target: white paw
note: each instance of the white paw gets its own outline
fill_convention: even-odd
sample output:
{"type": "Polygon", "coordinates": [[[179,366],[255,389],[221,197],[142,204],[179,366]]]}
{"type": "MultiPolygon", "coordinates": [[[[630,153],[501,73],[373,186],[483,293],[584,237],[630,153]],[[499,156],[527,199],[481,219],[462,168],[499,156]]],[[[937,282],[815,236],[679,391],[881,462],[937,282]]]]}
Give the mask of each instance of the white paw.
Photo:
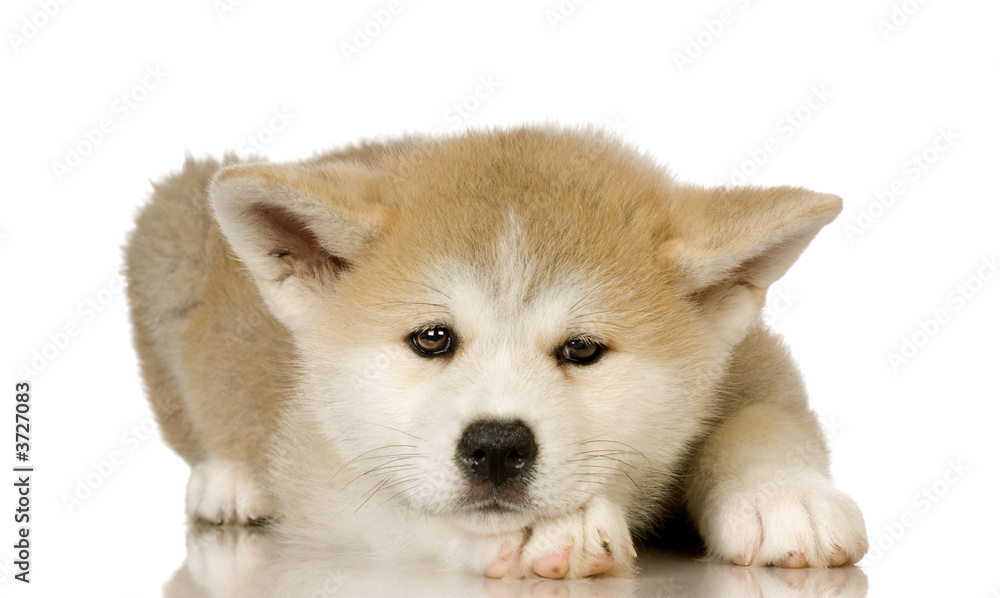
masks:
{"type": "Polygon", "coordinates": [[[538,522],[521,536],[502,539],[498,557],[485,568],[484,575],[493,578],[522,578],[535,576],[554,579],[591,577],[598,574],[619,575],[626,573],[636,554],[622,510],[607,499],[596,497],[578,511],[554,519],[538,522]]]}
{"type": "Polygon", "coordinates": [[[789,568],[814,567],[834,567],[858,562],[867,551],[867,539],[863,517],[857,505],[850,497],[836,489],[829,480],[815,475],[806,474],[802,476],[778,476],[780,483],[731,484],[714,492],[701,519],[701,533],[710,554],[738,565],[772,565],[789,568]]]}
{"type": "Polygon", "coordinates": [[[203,521],[216,524],[233,523],[242,524],[266,518],[269,514],[266,509],[263,496],[250,466],[242,462],[212,458],[193,467],[188,482],[186,497],[186,512],[191,521],[203,521]]]}

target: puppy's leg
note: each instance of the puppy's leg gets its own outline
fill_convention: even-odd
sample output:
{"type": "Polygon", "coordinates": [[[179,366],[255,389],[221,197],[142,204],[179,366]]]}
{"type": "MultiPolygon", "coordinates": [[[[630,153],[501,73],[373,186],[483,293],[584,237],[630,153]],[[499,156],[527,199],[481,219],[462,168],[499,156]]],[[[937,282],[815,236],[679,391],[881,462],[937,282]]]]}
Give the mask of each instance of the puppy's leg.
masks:
{"type": "Polygon", "coordinates": [[[741,371],[729,381],[741,404],[710,434],[694,463],[687,492],[688,507],[711,555],[742,565],[775,565],[785,567],[819,567],[857,563],[868,549],[863,517],[854,500],[835,488],[830,477],[827,451],[821,430],[813,413],[808,410],[800,379],[779,341],[764,331],[754,331],[737,351],[735,360],[741,371]]]}
{"type": "Polygon", "coordinates": [[[188,160],[183,170],[156,185],[151,202],[141,212],[125,253],[129,301],[135,341],[150,402],[167,442],[193,467],[187,494],[187,511],[193,518],[214,522],[241,522],[275,515],[263,499],[262,470],[278,413],[293,385],[295,355],[289,332],[270,314],[244,265],[232,256],[218,228],[206,189],[220,166],[219,162],[188,160]]]}
{"type": "Polygon", "coordinates": [[[243,524],[266,518],[270,514],[258,481],[251,466],[244,462],[212,457],[192,467],[188,483],[186,497],[186,510],[190,520],[219,524],[228,523],[243,524]]]}

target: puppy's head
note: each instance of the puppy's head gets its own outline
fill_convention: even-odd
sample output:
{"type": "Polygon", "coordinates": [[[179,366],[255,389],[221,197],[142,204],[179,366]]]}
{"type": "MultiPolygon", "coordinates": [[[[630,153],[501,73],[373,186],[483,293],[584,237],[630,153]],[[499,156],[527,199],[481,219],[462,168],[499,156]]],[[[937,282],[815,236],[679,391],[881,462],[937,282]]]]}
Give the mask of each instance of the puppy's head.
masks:
{"type": "Polygon", "coordinates": [[[306,413],[341,462],[329,464],[338,491],[354,488],[358,502],[400,500],[412,508],[486,530],[515,529],[536,518],[575,510],[596,493],[613,499],[639,519],[654,505],[693,440],[703,433],[717,406],[715,389],[733,349],[759,317],[767,287],[783,274],[820,228],[839,212],[840,199],[793,188],[701,189],[673,182],[657,165],[620,144],[591,132],[522,129],[384,146],[301,165],[248,164],[229,167],[217,176],[212,189],[218,220],[233,249],[248,267],[273,313],[293,332],[302,355],[302,391],[291,407],[306,413]]]}

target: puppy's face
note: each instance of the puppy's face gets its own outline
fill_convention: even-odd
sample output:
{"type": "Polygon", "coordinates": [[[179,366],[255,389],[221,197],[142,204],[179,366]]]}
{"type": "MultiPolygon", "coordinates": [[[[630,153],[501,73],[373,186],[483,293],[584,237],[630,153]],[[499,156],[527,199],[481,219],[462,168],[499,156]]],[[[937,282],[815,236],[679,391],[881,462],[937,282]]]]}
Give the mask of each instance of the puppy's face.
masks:
{"type": "MultiPolygon", "coordinates": [[[[750,220],[714,214],[717,197],[728,193],[678,187],[650,163],[612,142],[593,136],[527,130],[395,147],[367,162],[332,162],[311,167],[251,166],[225,170],[216,180],[214,192],[219,219],[232,245],[250,268],[272,310],[292,329],[302,353],[303,389],[295,407],[306,411],[340,462],[330,464],[335,490],[360,489],[352,509],[395,500],[421,512],[446,517],[477,531],[506,531],[578,508],[595,494],[609,497],[637,519],[653,507],[689,446],[713,416],[712,388],[722,374],[726,358],[759,311],[766,287],[804,246],[787,224],[830,212],[821,205],[772,221],[752,211],[750,220]]],[[[789,210],[776,199],[765,197],[763,212],[789,210]]],[[[757,196],[737,204],[737,213],[762,202],[757,196]]]]}
{"type": "Polygon", "coordinates": [[[414,508],[494,529],[524,525],[523,519],[573,510],[597,492],[630,504],[637,493],[660,486],[685,445],[708,415],[693,372],[708,350],[692,308],[662,280],[650,247],[643,267],[609,246],[595,247],[593,238],[574,239],[575,246],[557,256],[538,250],[539,236],[566,228],[557,221],[532,231],[514,214],[502,214],[503,225],[488,235],[475,229],[438,231],[478,254],[460,253],[420,241],[425,227],[403,227],[390,233],[410,249],[406,254],[377,253],[341,278],[341,295],[303,338],[310,389],[306,392],[315,421],[323,422],[329,440],[350,463],[358,485],[372,489],[372,500],[382,502],[395,495],[414,508]],[[594,269],[571,257],[576,252],[600,253],[601,269],[594,269]]]}

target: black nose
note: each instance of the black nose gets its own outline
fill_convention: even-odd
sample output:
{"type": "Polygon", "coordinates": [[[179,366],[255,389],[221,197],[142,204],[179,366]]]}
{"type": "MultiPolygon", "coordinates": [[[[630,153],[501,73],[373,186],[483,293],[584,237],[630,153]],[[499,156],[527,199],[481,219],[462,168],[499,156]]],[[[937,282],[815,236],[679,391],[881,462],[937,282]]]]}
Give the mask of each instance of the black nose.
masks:
{"type": "Polygon", "coordinates": [[[468,475],[474,480],[490,480],[496,488],[508,480],[514,480],[525,477],[533,464],[538,450],[531,431],[522,421],[478,421],[468,426],[459,441],[457,447],[457,457],[468,475]]]}

